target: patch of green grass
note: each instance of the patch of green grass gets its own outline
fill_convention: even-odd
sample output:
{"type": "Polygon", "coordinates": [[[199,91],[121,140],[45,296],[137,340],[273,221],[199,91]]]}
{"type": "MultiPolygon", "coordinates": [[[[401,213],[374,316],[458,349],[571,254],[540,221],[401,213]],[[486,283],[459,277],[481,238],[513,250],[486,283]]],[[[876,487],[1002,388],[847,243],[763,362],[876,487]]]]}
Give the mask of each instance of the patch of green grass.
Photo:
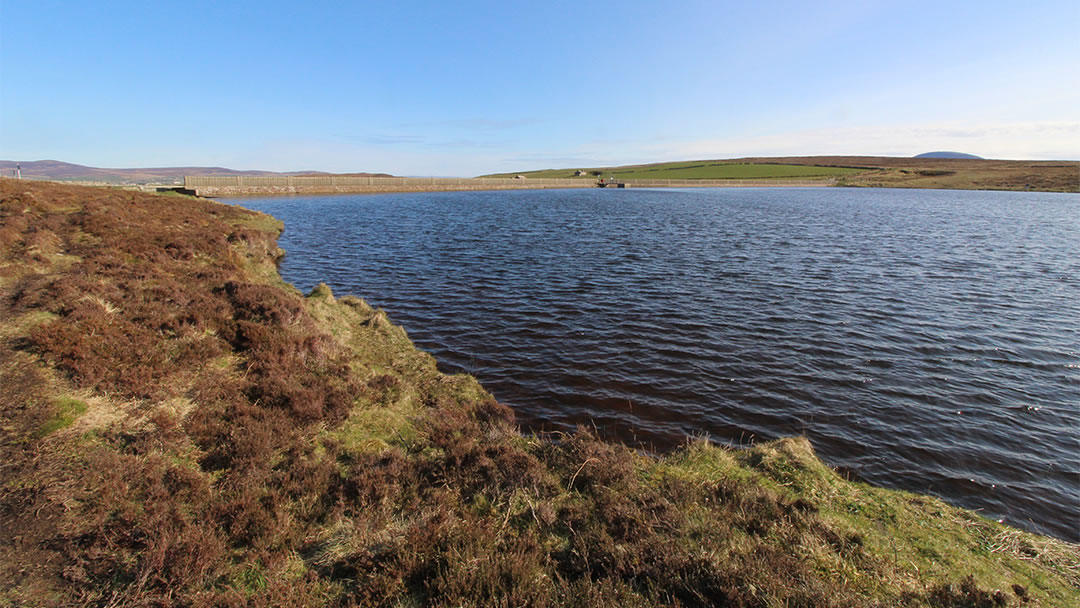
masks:
{"type": "Polygon", "coordinates": [[[165,190],[161,191],[157,191],[153,193],[159,196],[186,199],[199,200],[198,197],[173,190],[165,190]]]}
{"type": "MultiPolygon", "coordinates": [[[[883,595],[902,587],[916,576],[924,581],[960,581],[969,576],[981,587],[998,588],[1005,582],[1020,584],[1035,596],[1045,598],[1053,605],[1068,605],[1077,598],[1074,586],[1080,582],[1077,570],[1080,560],[1076,547],[1063,542],[1020,531],[981,517],[975,513],[951,506],[936,498],[876,487],[843,479],[818,459],[806,439],[786,439],[738,452],[735,456],[744,466],[760,472],[779,489],[788,491],[793,499],[803,498],[813,504],[823,522],[839,536],[828,541],[844,552],[854,551],[876,561],[881,572],[887,573],[875,584],[883,595]],[[1047,576],[1047,572],[1056,572],[1058,577],[1047,576]]],[[[686,463],[701,462],[700,456],[686,463]]]]}
{"type": "Polygon", "coordinates": [[[262,232],[278,235],[284,230],[284,223],[278,219],[266,214],[255,212],[249,212],[250,214],[237,219],[233,219],[231,223],[237,226],[241,226],[262,232]]]}
{"type": "Polygon", "coordinates": [[[396,408],[375,406],[354,408],[346,422],[329,435],[341,442],[343,452],[352,454],[378,453],[394,444],[408,445],[416,441],[418,434],[410,420],[420,414],[420,408],[413,404],[398,404],[396,408]]]}
{"type": "Polygon", "coordinates": [[[265,570],[260,564],[248,562],[239,567],[234,573],[232,577],[232,581],[235,587],[244,591],[248,596],[263,590],[267,585],[267,579],[265,570]]]}
{"type": "Polygon", "coordinates": [[[48,311],[38,310],[32,310],[0,324],[0,338],[9,338],[19,336],[25,336],[28,332],[34,328],[45,324],[59,318],[59,315],[48,311]]]}
{"type": "Polygon", "coordinates": [[[630,180],[669,179],[765,179],[788,178],[821,178],[858,173],[862,170],[834,167],[825,167],[790,165],[707,163],[672,163],[674,164],[634,168],[617,168],[611,172],[616,178],[630,180]]]}
{"type": "Polygon", "coordinates": [[[37,436],[40,438],[47,436],[54,432],[67,427],[74,423],[76,419],[87,411],[88,407],[86,403],[80,400],[65,396],[60,396],[55,399],[53,403],[56,412],[53,417],[49,419],[38,428],[37,436]]]}

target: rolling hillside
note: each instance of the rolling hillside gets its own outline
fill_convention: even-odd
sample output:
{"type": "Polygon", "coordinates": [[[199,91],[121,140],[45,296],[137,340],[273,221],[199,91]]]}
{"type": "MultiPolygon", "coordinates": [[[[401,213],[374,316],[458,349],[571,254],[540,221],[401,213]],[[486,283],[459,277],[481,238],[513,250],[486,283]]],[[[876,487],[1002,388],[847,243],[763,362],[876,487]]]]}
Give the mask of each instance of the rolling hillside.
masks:
{"type": "MultiPolygon", "coordinates": [[[[237,170],[221,167],[200,167],[196,166],[180,167],[134,168],[99,168],[52,160],[30,161],[18,161],[0,160],[0,175],[8,177],[12,176],[17,164],[21,165],[21,174],[23,179],[62,181],[82,181],[116,183],[170,183],[181,180],[185,175],[198,176],[238,176],[326,175],[326,172],[313,171],[279,172],[252,170],[237,170]]],[[[356,176],[389,176],[384,173],[349,173],[356,176]]]]}
{"type": "Polygon", "coordinates": [[[511,177],[522,174],[527,178],[568,178],[595,179],[600,174],[623,180],[644,179],[760,179],[783,178],[827,178],[859,173],[860,169],[837,167],[825,167],[788,164],[754,163],[725,161],[690,161],[607,167],[595,167],[585,168],[586,176],[575,175],[580,169],[554,169],[487,175],[481,177],[511,177]]]}
{"type": "Polygon", "coordinates": [[[808,178],[835,179],[838,186],[952,189],[1022,190],[1068,192],[1080,192],[1080,161],[1062,161],[988,160],[968,158],[842,156],[809,156],[805,157],[752,157],[724,160],[702,160],[605,167],[584,167],[538,170],[487,175],[481,177],[509,177],[520,175],[530,178],[571,178],[580,169],[587,173],[579,179],[596,179],[598,175],[609,176],[624,180],[647,179],[761,179],[808,178]]]}

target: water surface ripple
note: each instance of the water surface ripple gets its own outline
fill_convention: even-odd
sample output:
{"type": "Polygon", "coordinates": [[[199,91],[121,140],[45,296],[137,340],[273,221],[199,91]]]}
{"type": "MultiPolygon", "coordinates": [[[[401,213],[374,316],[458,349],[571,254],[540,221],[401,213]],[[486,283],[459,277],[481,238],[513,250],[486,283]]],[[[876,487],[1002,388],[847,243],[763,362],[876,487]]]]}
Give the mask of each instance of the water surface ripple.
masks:
{"type": "Polygon", "coordinates": [[[304,291],[324,280],[339,294],[354,293],[383,308],[447,371],[472,373],[501,400],[513,406],[524,428],[550,431],[594,424],[602,435],[661,450],[681,444],[687,435],[705,435],[734,445],[805,433],[827,462],[874,484],[930,493],[1025,528],[1080,542],[1080,197],[1051,194],[842,189],[698,189],[475,192],[239,199],[239,203],[285,220],[283,276],[304,291]]]}

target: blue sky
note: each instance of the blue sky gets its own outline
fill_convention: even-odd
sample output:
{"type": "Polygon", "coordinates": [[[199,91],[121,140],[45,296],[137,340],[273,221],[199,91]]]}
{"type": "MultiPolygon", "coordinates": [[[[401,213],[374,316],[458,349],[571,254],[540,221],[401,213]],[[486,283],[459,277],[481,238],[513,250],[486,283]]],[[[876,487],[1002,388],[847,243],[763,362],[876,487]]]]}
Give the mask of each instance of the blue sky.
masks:
{"type": "Polygon", "coordinates": [[[793,2],[393,2],[69,2],[0,0],[0,159],[53,159],[104,167],[216,165],[239,169],[380,171],[403,175],[475,175],[487,172],[755,155],[859,154],[908,156],[931,150],[956,150],[995,158],[1080,159],[1080,2],[1072,1],[1008,2],[839,1],[793,2]]]}

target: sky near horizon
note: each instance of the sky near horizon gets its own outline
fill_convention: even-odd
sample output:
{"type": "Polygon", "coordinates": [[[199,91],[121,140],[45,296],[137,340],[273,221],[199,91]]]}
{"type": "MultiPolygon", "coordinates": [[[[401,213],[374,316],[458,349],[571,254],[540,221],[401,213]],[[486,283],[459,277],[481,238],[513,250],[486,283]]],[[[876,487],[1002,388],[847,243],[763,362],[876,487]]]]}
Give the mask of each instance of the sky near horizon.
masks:
{"type": "Polygon", "coordinates": [[[495,172],[710,158],[833,154],[908,156],[935,150],[954,150],[991,158],[1080,160],[1080,2],[845,1],[732,3],[719,1],[521,2],[245,2],[72,2],[0,0],[0,159],[25,161],[51,159],[101,167],[220,166],[236,169],[366,171],[411,175],[470,176],[495,172]]]}

